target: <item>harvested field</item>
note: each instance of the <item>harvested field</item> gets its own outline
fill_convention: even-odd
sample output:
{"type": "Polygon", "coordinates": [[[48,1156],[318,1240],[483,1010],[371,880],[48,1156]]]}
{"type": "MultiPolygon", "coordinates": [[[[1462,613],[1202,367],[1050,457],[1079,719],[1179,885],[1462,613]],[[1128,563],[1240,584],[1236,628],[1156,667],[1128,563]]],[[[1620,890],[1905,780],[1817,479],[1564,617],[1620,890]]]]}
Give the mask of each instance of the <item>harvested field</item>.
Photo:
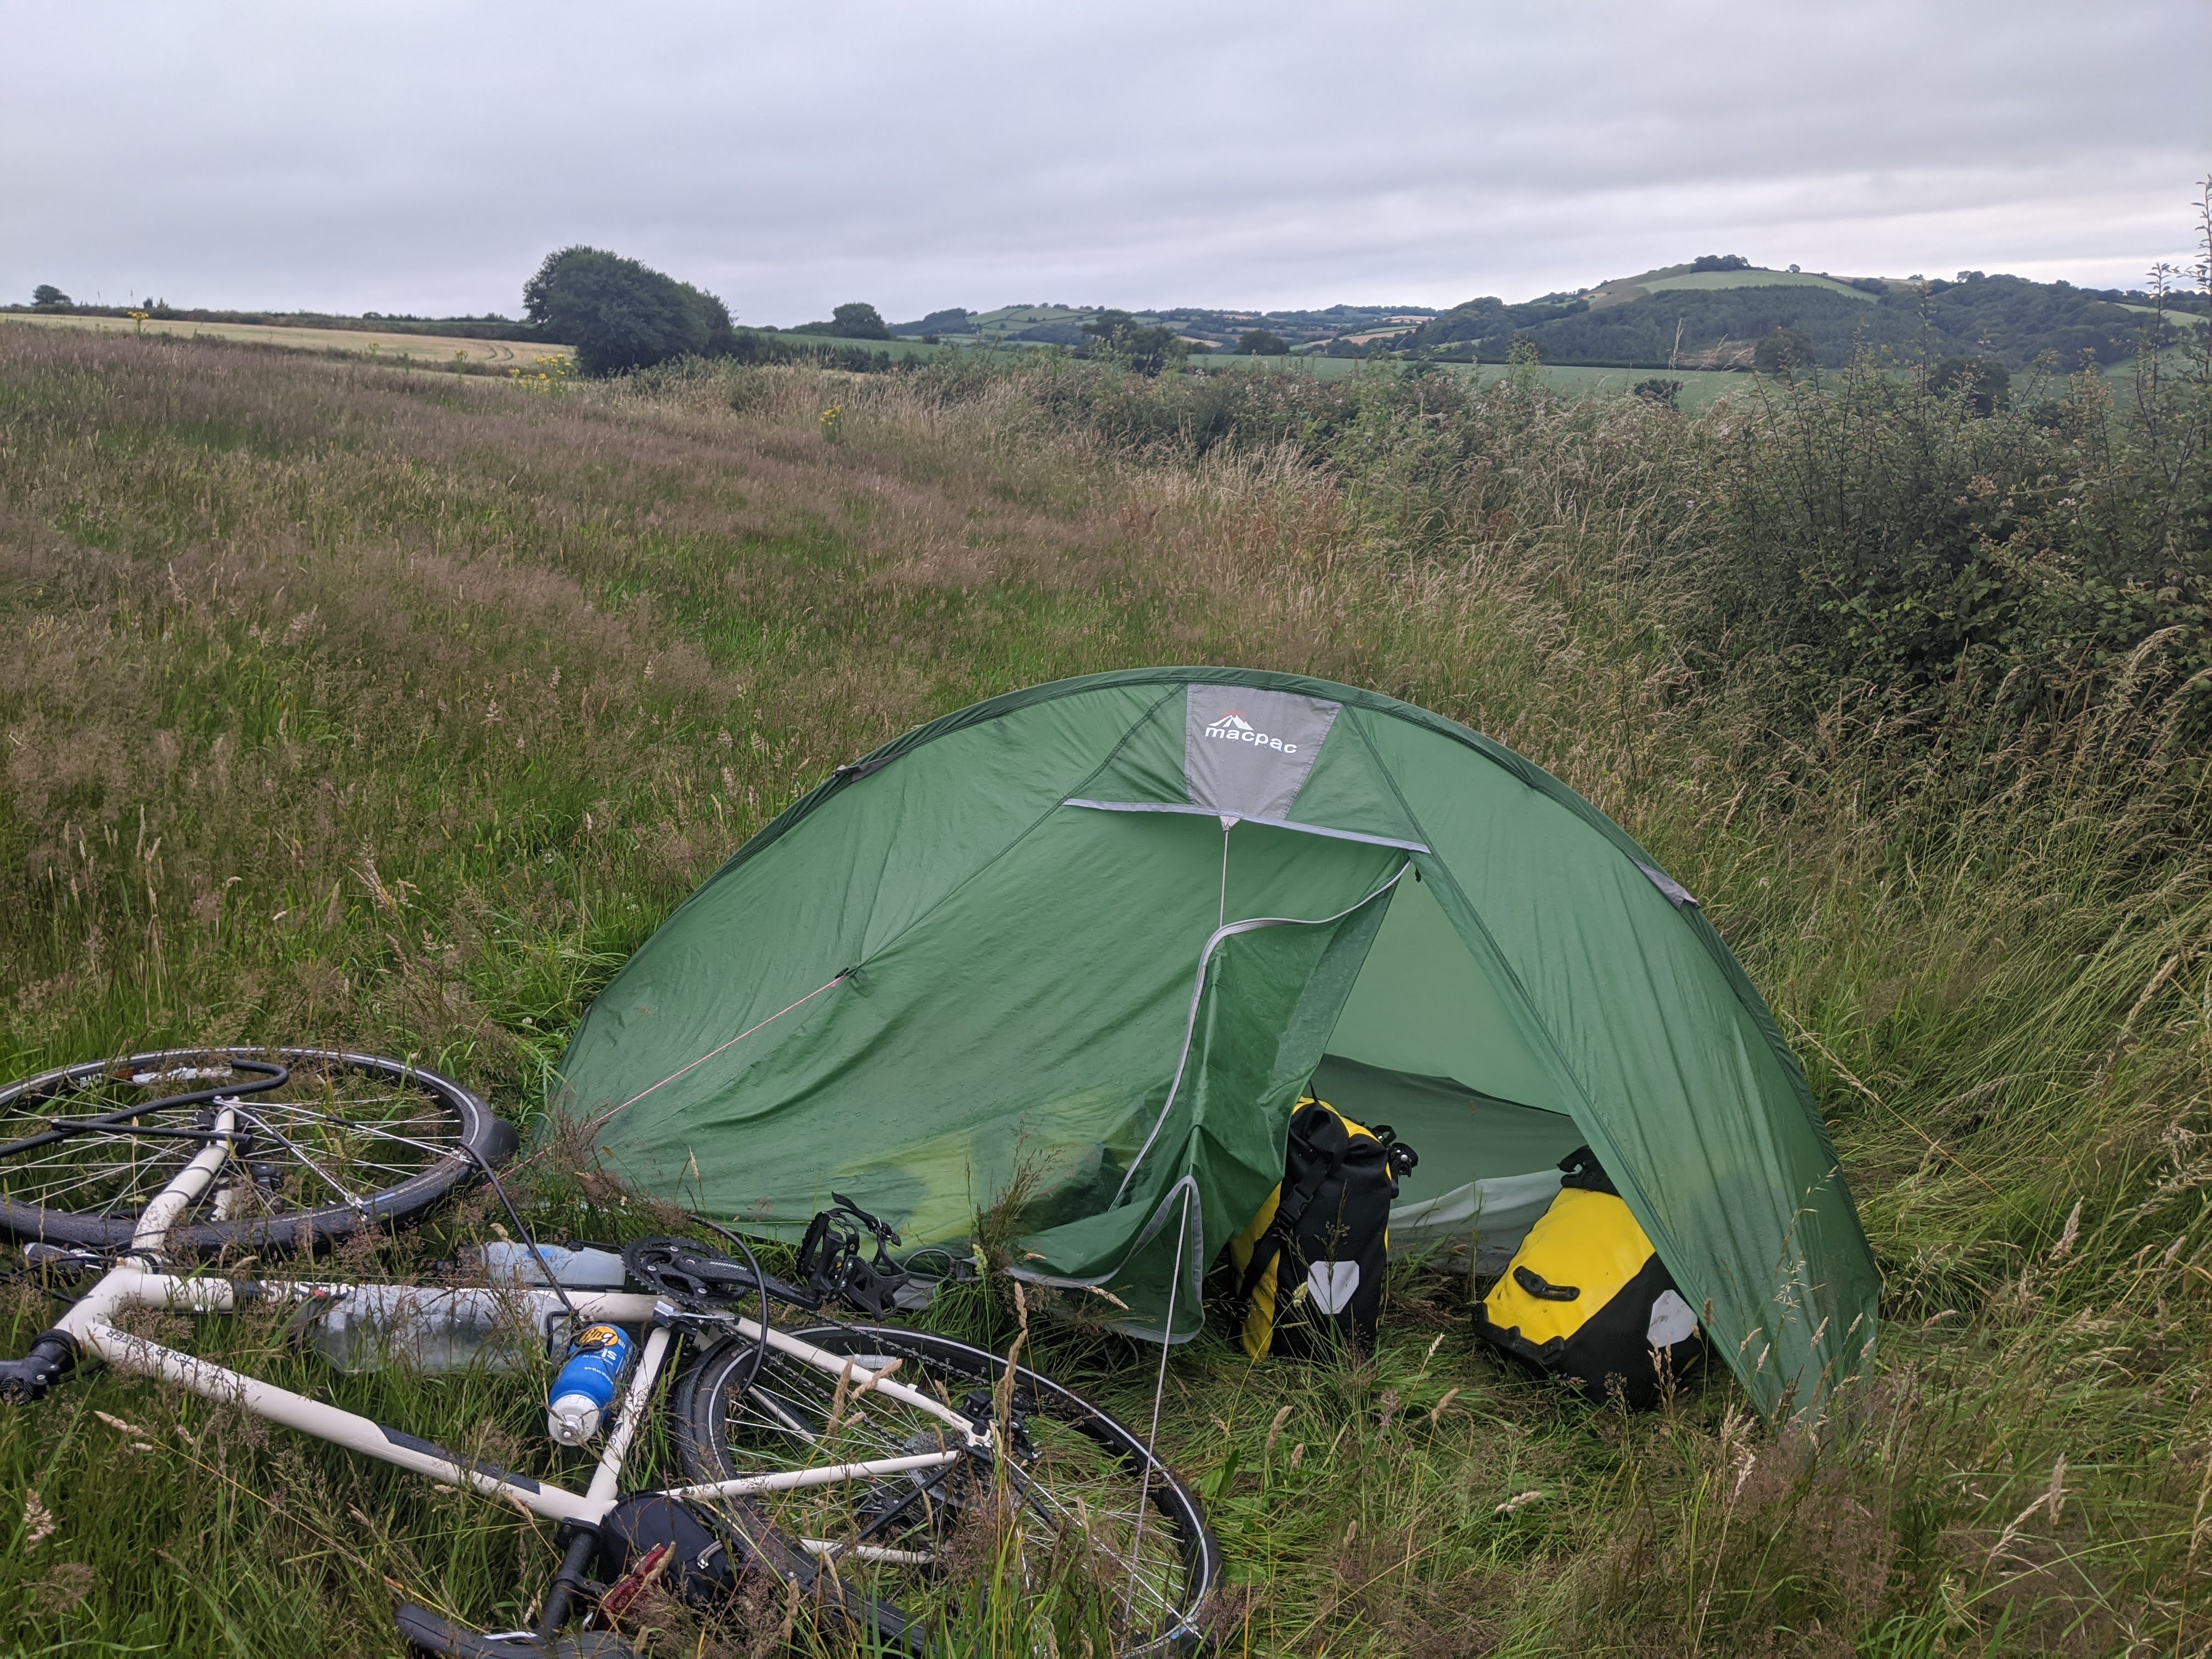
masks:
{"type": "Polygon", "coordinates": [[[291,349],[335,352],[428,367],[447,367],[459,360],[468,364],[538,372],[542,365],[568,362],[573,354],[567,346],[407,333],[202,322],[149,318],[143,320],[96,316],[43,315],[0,312],[0,324],[20,323],[43,328],[81,329],[167,338],[238,341],[291,349]]]}

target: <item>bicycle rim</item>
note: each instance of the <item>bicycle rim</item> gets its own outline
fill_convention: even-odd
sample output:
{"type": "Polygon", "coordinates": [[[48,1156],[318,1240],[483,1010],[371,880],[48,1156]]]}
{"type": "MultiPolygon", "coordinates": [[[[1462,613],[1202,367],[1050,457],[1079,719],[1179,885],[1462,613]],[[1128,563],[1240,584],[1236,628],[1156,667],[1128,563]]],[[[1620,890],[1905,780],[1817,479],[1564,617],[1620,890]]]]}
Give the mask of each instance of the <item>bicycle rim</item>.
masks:
{"type": "MultiPolygon", "coordinates": [[[[1024,1412],[1020,1436],[1000,1432],[1000,1454],[937,1470],[752,1498],[765,1516],[849,1584],[931,1633],[932,1650],[984,1645],[996,1651],[1073,1651],[1088,1637],[1096,1652],[1161,1656],[1196,1645],[1200,1607],[1218,1576],[1218,1552],[1193,1495],[1146,1450],[1140,1437],[1061,1385],[1020,1366],[1010,1390],[1024,1412]]],[[[673,1403],[677,1453],[688,1477],[699,1482],[936,1450],[958,1443],[940,1419],[877,1393],[852,1397],[848,1381],[771,1351],[749,1388],[740,1388],[754,1346],[733,1338],[705,1352],[679,1377],[673,1403]]],[[[981,1394],[992,1413],[1004,1412],[1010,1395],[1003,1358],[945,1338],[892,1328],[839,1325],[796,1332],[799,1339],[872,1371],[896,1358],[896,1379],[962,1409],[981,1394]]]]}
{"type": "Polygon", "coordinates": [[[143,1207],[216,1133],[218,1111],[233,1115],[229,1158],[202,1198],[171,1228],[164,1247],[173,1252],[204,1252],[236,1246],[266,1254],[313,1246],[368,1224],[397,1225],[419,1213],[475,1171],[477,1155],[492,1160],[511,1148],[511,1133],[474,1094],[453,1080],[401,1061],[335,1049],[237,1048],[159,1050],[59,1068],[0,1089],[0,1228],[21,1239],[105,1250],[128,1244],[143,1207]],[[268,1087],[271,1068],[285,1075],[268,1087]]]}

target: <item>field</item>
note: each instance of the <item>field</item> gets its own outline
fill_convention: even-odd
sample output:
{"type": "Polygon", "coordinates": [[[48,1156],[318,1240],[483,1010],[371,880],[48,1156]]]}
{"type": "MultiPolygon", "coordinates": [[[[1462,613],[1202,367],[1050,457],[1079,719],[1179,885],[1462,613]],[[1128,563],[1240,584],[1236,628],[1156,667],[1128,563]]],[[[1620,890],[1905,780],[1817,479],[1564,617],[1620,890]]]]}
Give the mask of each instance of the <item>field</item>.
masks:
{"type": "Polygon", "coordinates": [[[416,334],[187,321],[78,315],[43,315],[0,313],[0,324],[20,323],[45,327],[72,328],[172,338],[204,338],[244,342],[290,349],[335,352],[430,367],[450,367],[458,361],[472,366],[515,369],[535,374],[551,363],[566,363],[572,355],[566,346],[416,334]]]}
{"type": "Polygon", "coordinates": [[[1694,272],[1638,282],[1632,284],[1648,292],[1716,289],[1749,287],[1811,287],[1875,303],[1876,296],[1827,276],[1812,273],[1754,270],[1751,270],[1694,272]]]}
{"type": "MultiPolygon", "coordinates": [[[[1253,1364],[1210,1338],[1169,1359],[1160,1444],[1207,1497],[1233,1583],[1212,1615],[1218,1652],[1241,1656],[2200,1655],[2212,1649],[2212,864],[2192,634],[2108,569],[2143,534],[2177,562],[2204,559],[2185,501],[2205,464],[2202,410],[2181,404],[2149,470],[2101,381],[2015,388],[2021,412],[1983,421],[1875,374],[1817,392],[1730,375],[1747,394],[1698,414],[1490,377],[1129,380],[1086,364],[952,355],[911,376],[710,366],[544,387],[172,337],[38,326],[0,334],[0,1054],[8,1072],[163,1042],[322,1039],[428,1058],[526,1120],[592,994],[704,875],[825,772],[921,720],[1016,685],[1135,663],[1236,661],[1368,685],[1468,721],[1553,769],[1616,817],[1705,903],[1803,1056],[1887,1276],[1879,1365],[1818,1432],[1759,1425],[1719,1366],[1642,1418],[1594,1410],[1494,1364],[1470,1339],[1463,1279],[1396,1275],[1379,1352],[1340,1369],[1253,1364]],[[2000,553],[2039,528],[2048,556],[1973,566],[1977,592],[2028,596],[1951,669],[1954,599],[1861,587],[1873,545],[1919,547],[1963,523],[2000,553]]],[[[493,1629],[525,1617],[557,1560],[544,1528],[137,1382],[94,1374],[0,1420],[0,1651],[386,1655],[401,1594],[493,1629]]],[[[320,1388],[388,1423],[529,1473],[571,1472],[527,1381],[320,1376],[267,1321],[157,1333],[320,1388]]],[[[1149,1411],[1155,1353],[1103,1347],[1038,1324],[1052,1366],[1132,1420],[1149,1411]]],[[[644,1202],[552,1170],[524,1195],[550,1235],[659,1231],[644,1202]]],[[[340,1266],[426,1269],[493,1225],[471,1200],[418,1239],[348,1247],[340,1266]]],[[[775,1611],[657,1651],[769,1654],[785,1644],[775,1611]]],[[[53,1310],[21,1273],[0,1286],[0,1342],[19,1352],[53,1310]]],[[[1090,1653],[1073,1631],[972,1651],[1090,1653]]],[[[1015,1310],[996,1297],[963,1314],[1010,1338],[1015,1310]]]]}

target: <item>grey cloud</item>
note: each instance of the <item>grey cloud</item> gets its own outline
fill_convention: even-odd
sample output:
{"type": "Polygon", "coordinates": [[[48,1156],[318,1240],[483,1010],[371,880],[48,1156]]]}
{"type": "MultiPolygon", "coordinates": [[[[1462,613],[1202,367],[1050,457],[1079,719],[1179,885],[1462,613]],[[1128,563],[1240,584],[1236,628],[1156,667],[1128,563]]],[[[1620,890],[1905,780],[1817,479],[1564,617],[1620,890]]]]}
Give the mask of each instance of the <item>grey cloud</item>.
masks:
{"type": "Polygon", "coordinates": [[[47,6],[6,0],[14,72],[0,113],[0,296],[52,280],[79,295],[156,291],[176,302],[428,311],[514,309],[521,281],[547,249],[578,240],[619,247],[725,295],[743,318],[793,322],[860,295],[896,313],[1032,298],[1127,304],[1325,304],[1340,298],[1448,304],[1484,291],[1519,297],[1714,250],[1853,272],[2006,269],[2097,283],[2136,283],[2150,259],[2187,256],[2191,181],[2212,168],[2212,9],[2197,0],[2047,3],[1311,4],[848,4],[47,6]]]}

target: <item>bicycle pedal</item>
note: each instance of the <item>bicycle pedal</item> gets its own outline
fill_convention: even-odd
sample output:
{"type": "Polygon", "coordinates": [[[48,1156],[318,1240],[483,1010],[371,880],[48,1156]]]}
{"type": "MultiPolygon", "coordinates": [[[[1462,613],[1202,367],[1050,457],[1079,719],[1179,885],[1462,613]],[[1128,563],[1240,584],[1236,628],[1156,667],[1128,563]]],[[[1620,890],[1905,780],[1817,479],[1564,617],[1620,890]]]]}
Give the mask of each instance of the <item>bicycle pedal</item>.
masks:
{"type": "Polygon", "coordinates": [[[56,1245],[41,1241],[27,1243],[22,1249],[26,1266],[43,1277],[80,1279],[104,1273],[112,1264],[108,1258],[94,1250],[56,1245]]]}

